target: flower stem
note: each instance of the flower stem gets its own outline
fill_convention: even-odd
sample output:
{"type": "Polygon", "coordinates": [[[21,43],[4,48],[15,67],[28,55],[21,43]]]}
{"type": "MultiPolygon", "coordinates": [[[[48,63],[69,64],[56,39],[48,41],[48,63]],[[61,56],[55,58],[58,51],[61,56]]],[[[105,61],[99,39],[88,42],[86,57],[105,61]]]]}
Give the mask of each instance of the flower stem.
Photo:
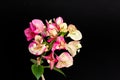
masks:
{"type": "Polygon", "coordinates": [[[42,74],[41,78],[42,76],[42,80],[45,80],[45,78],[43,74],[42,74]]]}

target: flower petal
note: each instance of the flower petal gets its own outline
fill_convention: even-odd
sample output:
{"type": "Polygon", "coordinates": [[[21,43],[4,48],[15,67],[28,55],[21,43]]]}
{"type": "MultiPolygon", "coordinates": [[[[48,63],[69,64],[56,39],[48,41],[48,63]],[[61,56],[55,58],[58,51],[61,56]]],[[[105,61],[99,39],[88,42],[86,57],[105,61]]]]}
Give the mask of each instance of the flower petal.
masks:
{"type": "Polygon", "coordinates": [[[59,49],[59,45],[61,45],[57,42],[54,42],[52,48],[52,52],[53,52],[57,49],[59,49]]]}
{"type": "Polygon", "coordinates": [[[47,29],[48,32],[50,37],[54,38],[55,37],[58,35],[58,30],[56,26],[56,24],[52,23],[50,24],[48,24],[47,29]]]}
{"type": "Polygon", "coordinates": [[[57,25],[61,25],[59,24],[63,23],[63,21],[62,17],[58,17],[58,19],[57,17],[55,21],[57,25]]]}
{"type": "Polygon", "coordinates": [[[81,46],[80,41],[72,41],[67,44],[72,45],[73,45],[77,48],[76,49],[82,48],[82,44],[81,46]]]}
{"type": "Polygon", "coordinates": [[[42,36],[38,35],[36,35],[35,38],[35,42],[40,43],[44,42],[43,41],[43,40],[42,36]]]}
{"type": "Polygon", "coordinates": [[[36,34],[33,32],[32,32],[30,28],[26,28],[24,31],[24,33],[27,39],[27,41],[29,41],[34,38],[36,34]]]}
{"type": "Polygon", "coordinates": [[[58,56],[58,63],[56,65],[57,68],[69,67],[73,65],[73,60],[72,56],[69,56],[71,55],[67,52],[64,52],[59,55],[61,56],[58,56]]]}
{"type": "Polygon", "coordinates": [[[53,43],[52,51],[55,51],[57,49],[61,50],[59,49],[65,49],[66,42],[65,41],[63,36],[59,36],[58,38],[57,36],[56,42],[53,43]]]}
{"type": "Polygon", "coordinates": [[[67,32],[68,31],[67,28],[67,24],[66,23],[62,23],[61,25],[60,23],[60,32],[67,32]]]}
{"type": "Polygon", "coordinates": [[[79,30],[75,30],[75,31],[68,34],[67,37],[69,37],[74,40],[81,40],[82,39],[82,35],[80,31],[79,30]]]}
{"type": "Polygon", "coordinates": [[[66,46],[66,50],[68,50],[68,51],[72,56],[73,58],[76,54],[76,50],[77,51],[76,47],[73,45],[67,44],[66,46]]]}
{"type": "Polygon", "coordinates": [[[44,53],[46,49],[46,46],[43,44],[37,44],[36,42],[32,42],[30,43],[28,48],[31,54],[36,55],[40,55],[44,53]]]}
{"type": "Polygon", "coordinates": [[[30,22],[30,26],[33,32],[35,33],[39,33],[43,32],[45,27],[42,21],[38,19],[33,19],[31,23],[30,22]]]}
{"type": "Polygon", "coordinates": [[[75,31],[76,30],[77,30],[76,26],[72,24],[71,24],[69,25],[68,26],[68,30],[70,33],[75,31]]]}
{"type": "Polygon", "coordinates": [[[53,52],[51,53],[47,56],[43,56],[43,58],[45,58],[50,65],[50,67],[51,71],[54,67],[54,65],[57,61],[54,57],[54,53],[53,52]]]}

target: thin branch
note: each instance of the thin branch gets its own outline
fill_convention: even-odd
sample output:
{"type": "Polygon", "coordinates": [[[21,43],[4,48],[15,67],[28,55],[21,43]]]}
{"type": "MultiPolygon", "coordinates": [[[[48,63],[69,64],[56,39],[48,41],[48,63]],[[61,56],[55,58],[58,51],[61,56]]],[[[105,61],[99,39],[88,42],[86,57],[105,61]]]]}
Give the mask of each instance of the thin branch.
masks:
{"type": "Polygon", "coordinates": [[[45,78],[43,74],[42,74],[41,78],[42,76],[42,80],[45,80],[45,78]]]}

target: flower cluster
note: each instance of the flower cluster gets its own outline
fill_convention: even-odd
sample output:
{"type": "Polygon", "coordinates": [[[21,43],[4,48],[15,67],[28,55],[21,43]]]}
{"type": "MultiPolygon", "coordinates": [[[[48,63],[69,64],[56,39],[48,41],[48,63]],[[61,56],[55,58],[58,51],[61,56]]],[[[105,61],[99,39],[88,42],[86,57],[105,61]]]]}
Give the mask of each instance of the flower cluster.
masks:
{"type": "Polygon", "coordinates": [[[38,76],[37,77],[37,72],[35,72],[34,68],[39,68],[38,67],[39,65],[40,67],[41,65],[42,69],[47,68],[49,67],[51,70],[58,69],[66,67],[66,68],[72,66],[73,64],[73,57],[79,52],[81,47],[80,40],[82,39],[82,35],[80,31],[77,29],[75,25],[71,24],[68,25],[68,24],[64,22],[62,17],[57,17],[57,18],[52,19],[48,21],[46,19],[46,24],[43,23],[42,20],[38,19],[34,19],[29,23],[29,27],[24,30],[24,31],[27,41],[30,41],[30,43],[28,47],[29,52],[37,57],[37,59],[35,60],[32,59],[33,62],[35,63],[33,67],[32,65],[32,71],[33,73],[36,77],[38,79],[44,74],[42,73],[38,76]],[[70,42],[66,42],[65,38],[67,38],[67,37],[71,38],[71,40],[70,42]],[[44,66],[44,64],[43,64],[45,60],[49,65],[48,67],[44,66]],[[61,51],[59,50],[63,50],[64,51],[59,54],[55,52],[56,50],[61,51]],[[35,66],[36,63],[36,67],[35,66]]]}

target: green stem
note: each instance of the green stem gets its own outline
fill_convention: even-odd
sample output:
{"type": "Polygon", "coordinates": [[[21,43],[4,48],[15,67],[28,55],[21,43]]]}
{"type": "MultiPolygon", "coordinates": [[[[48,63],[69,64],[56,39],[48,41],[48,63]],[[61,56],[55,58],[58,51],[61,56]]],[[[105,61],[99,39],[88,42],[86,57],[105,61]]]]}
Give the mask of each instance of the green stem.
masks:
{"type": "Polygon", "coordinates": [[[44,66],[44,68],[50,68],[50,66],[44,66]]]}

